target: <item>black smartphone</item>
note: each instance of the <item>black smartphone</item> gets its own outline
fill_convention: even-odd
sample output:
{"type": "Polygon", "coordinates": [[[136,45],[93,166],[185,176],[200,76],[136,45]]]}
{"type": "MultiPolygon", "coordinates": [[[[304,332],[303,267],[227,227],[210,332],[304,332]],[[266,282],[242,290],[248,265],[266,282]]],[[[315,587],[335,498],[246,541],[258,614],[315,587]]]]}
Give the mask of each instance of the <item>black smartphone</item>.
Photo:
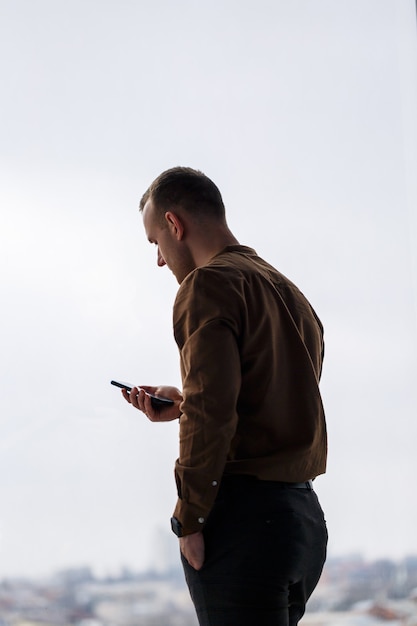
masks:
{"type": "MultiPolygon", "coordinates": [[[[165,398],[156,396],[147,392],[151,399],[151,403],[153,407],[159,409],[173,405],[175,401],[165,398]]],[[[129,394],[134,385],[128,383],[119,381],[111,380],[111,384],[117,387],[125,389],[129,394]]]]}

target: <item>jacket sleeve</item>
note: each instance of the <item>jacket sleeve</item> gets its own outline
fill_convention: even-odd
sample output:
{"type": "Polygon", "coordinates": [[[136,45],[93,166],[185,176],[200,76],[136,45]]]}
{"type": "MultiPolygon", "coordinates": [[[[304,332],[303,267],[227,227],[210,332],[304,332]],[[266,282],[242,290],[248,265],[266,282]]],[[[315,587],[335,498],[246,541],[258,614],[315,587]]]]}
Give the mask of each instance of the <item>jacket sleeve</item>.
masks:
{"type": "Polygon", "coordinates": [[[178,492],[178,501],[173,515],[181,522],[184,535],[202,530],[217,494],[231,442],[236,430],[238,417],[236,408],[241,382],[241,369],[238,343],[239,329],[239,318],[236,298],[231,298],[220,272],[206,269],[196,270],[188,277],[179,290],[174,309],[174,333],[179,348],[184,399],[181,408],[179,457],[174,468],[178,492]]]}

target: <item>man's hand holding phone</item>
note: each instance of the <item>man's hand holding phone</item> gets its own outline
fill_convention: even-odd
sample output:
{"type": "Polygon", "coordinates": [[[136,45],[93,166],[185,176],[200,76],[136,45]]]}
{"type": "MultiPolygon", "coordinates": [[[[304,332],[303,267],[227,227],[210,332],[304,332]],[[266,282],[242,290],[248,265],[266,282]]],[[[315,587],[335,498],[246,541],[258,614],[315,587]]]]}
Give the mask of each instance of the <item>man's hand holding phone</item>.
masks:
{"type": "Polygon", "coordinates": [[[183,398],[180,390],[175,387],[169,386],[132,386],[128,384],[111,381],[122,389],[122,394],[126,401],[139,410],[146,414],[149,420],[153,422],[159,422],[172,421],[179,418],[181,414],[180,407],[183,398]]]}

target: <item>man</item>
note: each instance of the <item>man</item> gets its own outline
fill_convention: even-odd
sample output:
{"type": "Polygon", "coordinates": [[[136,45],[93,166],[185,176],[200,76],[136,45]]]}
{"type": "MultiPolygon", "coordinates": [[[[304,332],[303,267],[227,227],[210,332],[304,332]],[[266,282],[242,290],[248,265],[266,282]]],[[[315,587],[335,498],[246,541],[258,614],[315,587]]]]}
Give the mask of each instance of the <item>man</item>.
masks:
{"type": "Polygon", "coordinates": [[[185,575],[201,626],[295,626],[305,612],[305,603],[318,582],[325,559],[327,536],[326,525],[311,480],[325,471],[327,446],[324,414],[318,388],[323,358],[323,333],[321,324],[312,307],[294,284],[256,255],[253,249],[240,245],[227,226],[223,202],[217,186],[201,172],[179,166],[163,173],[149,186],[140,203],[146,236],[157,248],[157,265],[167,265],[180,284],[173,311],[174,334],[180,353],[182,391],[172,387],[134,387],[129,395],[124,389],[124,398],[154,421],[180,420],[180,449],[175,468],[178,498],[171,524],[178,536],[185,575]],[[159,410],[152,407],[150,393],[173,399],[174,405],[159,410]]]}

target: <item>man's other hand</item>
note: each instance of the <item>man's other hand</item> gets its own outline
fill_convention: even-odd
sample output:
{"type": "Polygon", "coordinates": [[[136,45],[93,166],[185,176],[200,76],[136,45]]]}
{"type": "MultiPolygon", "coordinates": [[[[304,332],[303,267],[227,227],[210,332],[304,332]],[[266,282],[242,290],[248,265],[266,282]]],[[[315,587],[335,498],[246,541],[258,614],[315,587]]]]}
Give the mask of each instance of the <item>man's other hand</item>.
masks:
{"type": "Polygon", "coordinates": [[[205,549],[203,533],[201,532],[197,532],[192,534],[184,536],[179,538],[181,552],[191,566],[196,570],[200,570],[203,565],[205,556],[205,549]]]}

